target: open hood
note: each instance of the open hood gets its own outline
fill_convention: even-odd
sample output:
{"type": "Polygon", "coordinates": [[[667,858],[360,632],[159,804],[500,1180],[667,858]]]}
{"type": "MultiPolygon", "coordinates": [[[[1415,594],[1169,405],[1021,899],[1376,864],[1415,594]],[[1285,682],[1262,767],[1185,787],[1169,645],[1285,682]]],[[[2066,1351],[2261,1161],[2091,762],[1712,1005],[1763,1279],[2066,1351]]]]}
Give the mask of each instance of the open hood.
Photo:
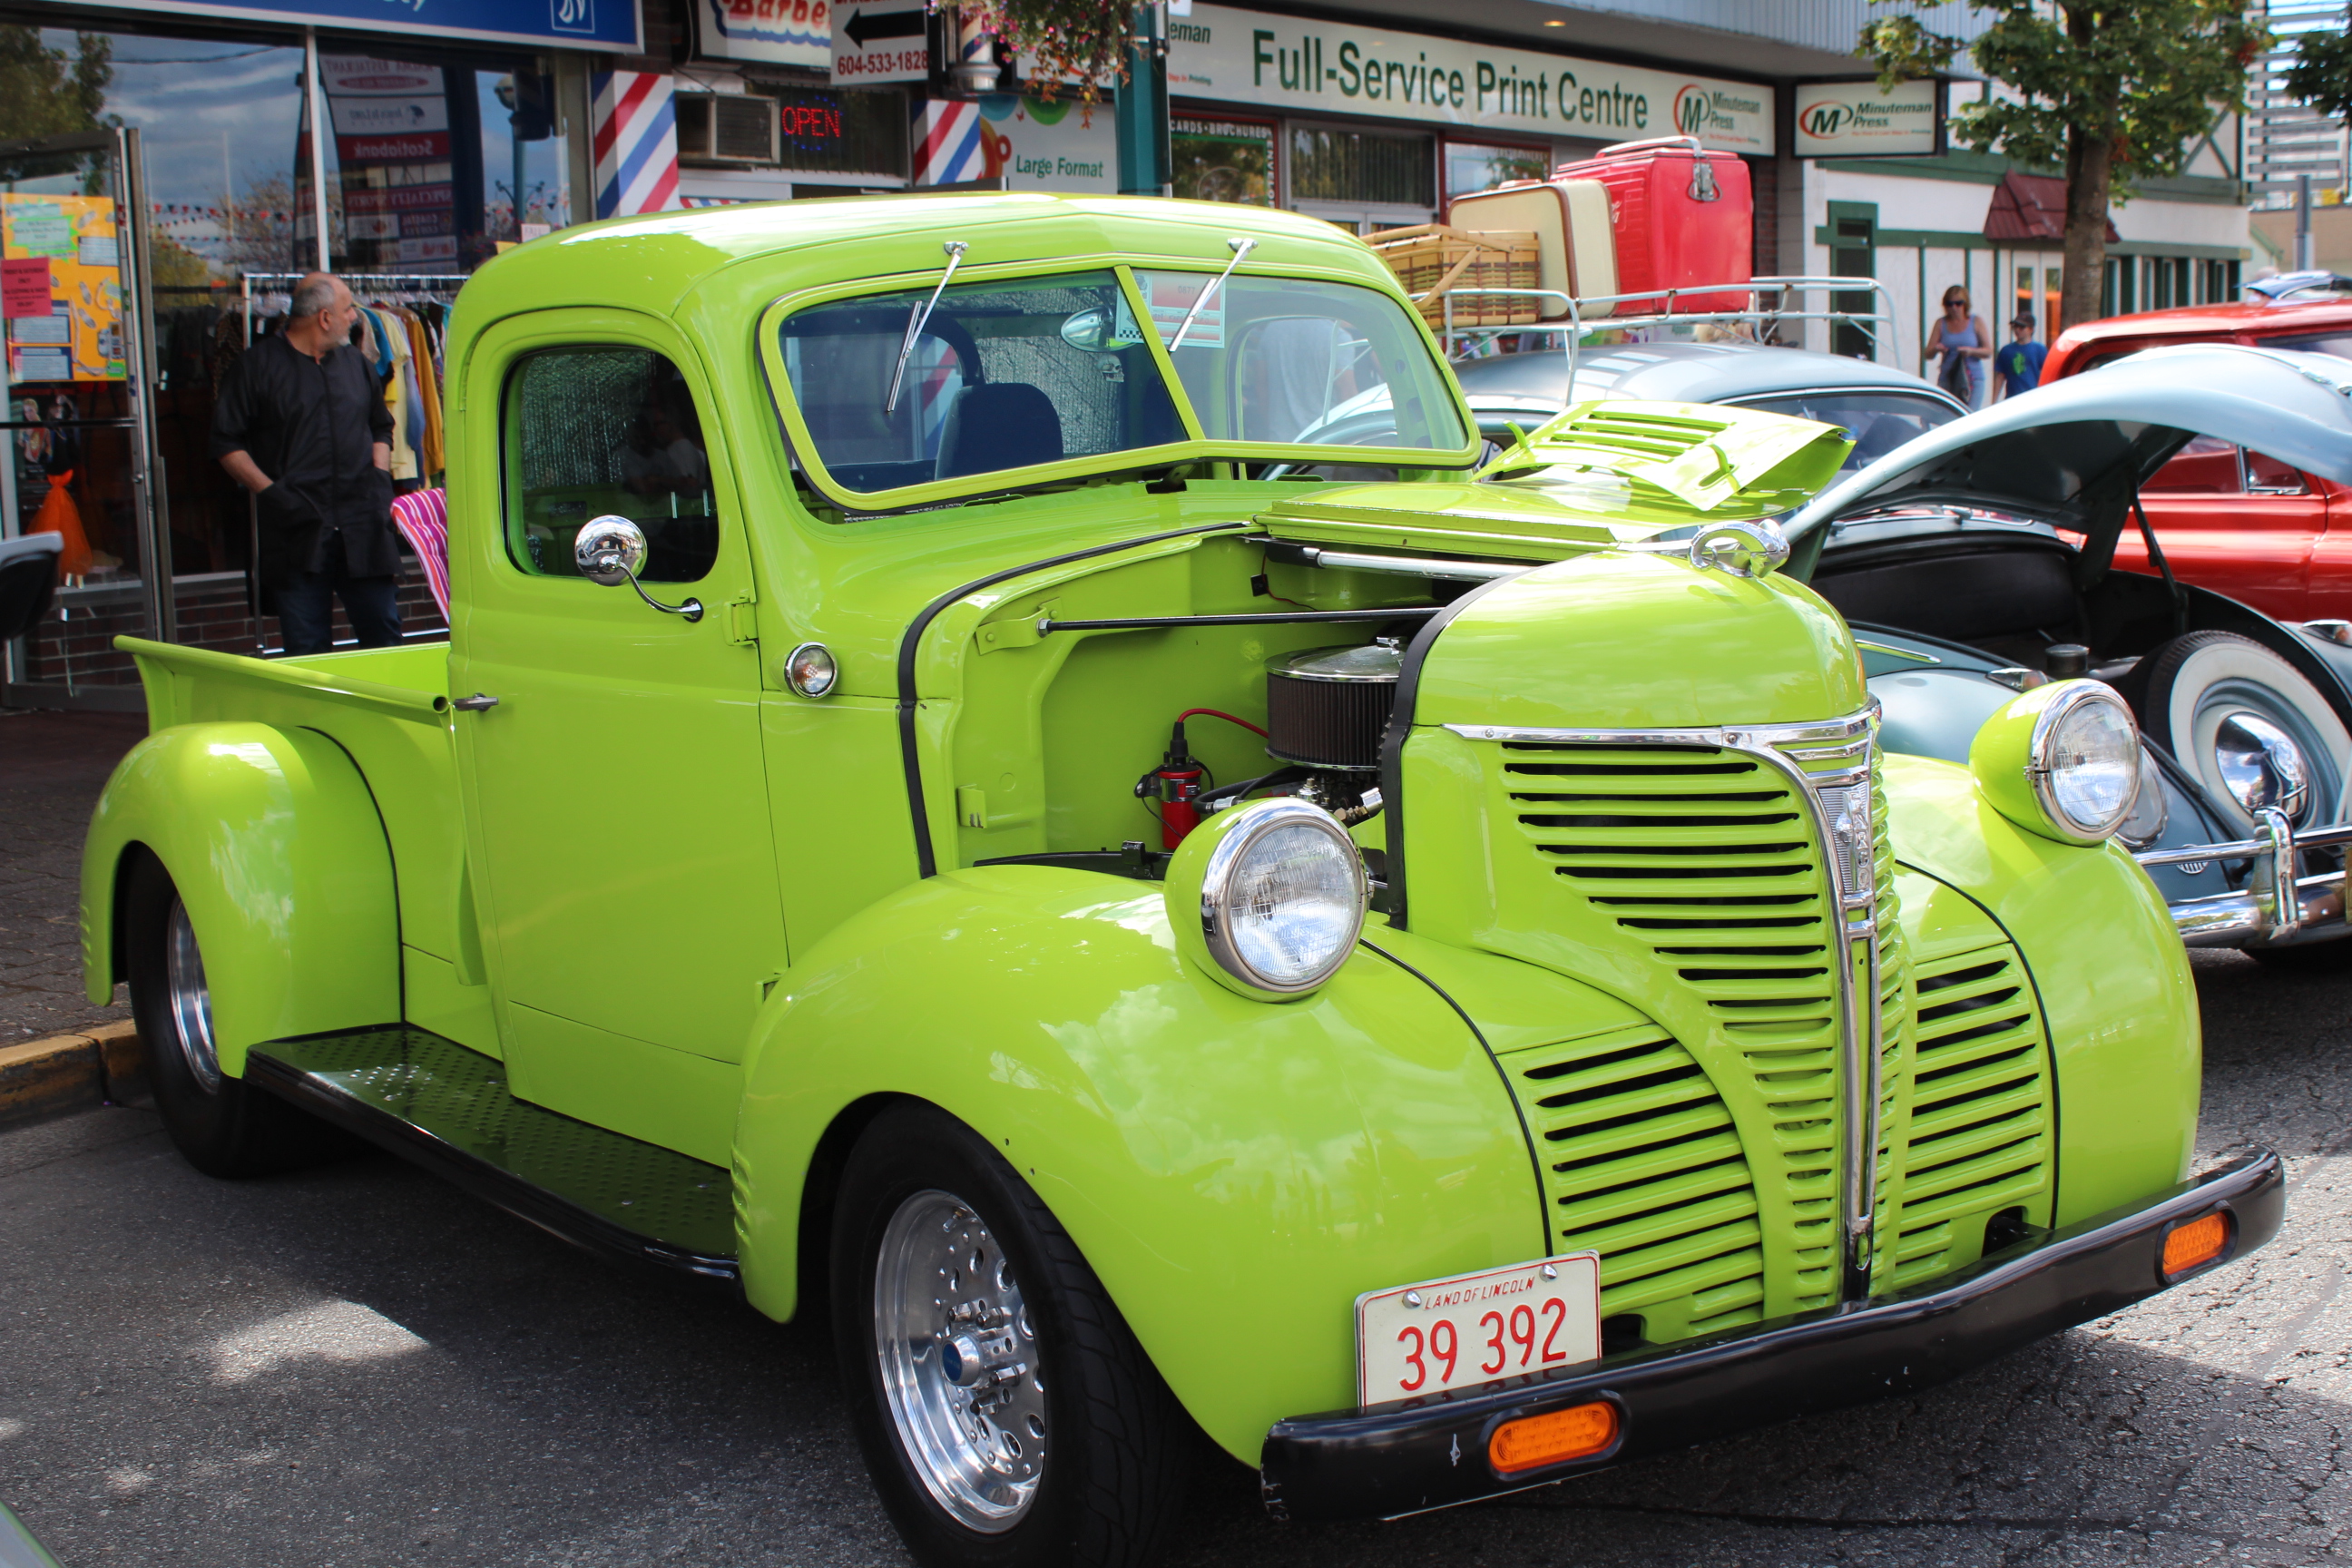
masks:
{"type": "Polygon", "coordinates": [[[1922,435],[1849,476],[1796,512],[1785,526],[1792,540],[1858,513],[1896,507],[1950,505],[1981,507],[2032,518],[2086,535],[2084,558],[2103,572],[2138,488],[2196,435],[2236,443],[2339,483],[2352,483],[2352,364],[2333,356],[2231,345],[2193,345],[2155,349],[2010,399],[1922,435]]]}

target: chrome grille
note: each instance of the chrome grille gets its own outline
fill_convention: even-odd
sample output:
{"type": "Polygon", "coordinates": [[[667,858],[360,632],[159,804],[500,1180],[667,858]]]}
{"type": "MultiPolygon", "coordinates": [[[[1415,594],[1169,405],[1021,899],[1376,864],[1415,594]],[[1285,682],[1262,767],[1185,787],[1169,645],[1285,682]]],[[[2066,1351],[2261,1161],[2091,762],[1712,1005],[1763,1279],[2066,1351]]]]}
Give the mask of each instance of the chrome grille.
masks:
{"type": "Polygon", "coordinates": [[[1654,998],[1664,1031],[1724,1095],[1759,1197],[1767,1268],[1760,1299],[1767,1311],[1804,1310],[1860,1289],[1858,1274],[1841,1281],[1841,1216],[1853,1218],[1859,1258],[1892,1180],[1906,1047],[1906,963],[1893,896],[1894,866],[1867,718],[1760,729],[1609,734],[1451,726],[1463,738],[1500,742],[1492,755],[1517,837],[1553,887],[1567,889],[1582,912],[1574,916],[1547,900],[1524,913],[1594,952],[1622,952],[1629,939],[1680,983],[1678,994],[1654,998]],[[1864,1156],[1874,1131],[1877,1159],[1864,1156]]]}

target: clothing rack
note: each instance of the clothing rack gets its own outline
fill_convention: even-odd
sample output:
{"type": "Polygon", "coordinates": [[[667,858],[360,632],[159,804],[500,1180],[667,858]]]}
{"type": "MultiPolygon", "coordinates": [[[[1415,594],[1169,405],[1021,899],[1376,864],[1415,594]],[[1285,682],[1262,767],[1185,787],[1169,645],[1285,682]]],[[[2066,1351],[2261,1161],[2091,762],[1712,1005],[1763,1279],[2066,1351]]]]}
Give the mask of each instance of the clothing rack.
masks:
{"type": "MultiPolygon", "coordinates": [[[[356,301],[380,300],[392,303],[404,302],[394,295],[419,295],[444,297],[455,294],[468,279],[466,274],[335,273],[336,277],[350,288],[356,301]]],[[[241,308],[245,345],[249,348],[253,341],[253,320],[257,284],[287,284],[285,290],[262,290],[290,292],[290,286],[310,274],[307,272],[262,273],[247,272],[241,278],[241,308]]]]}

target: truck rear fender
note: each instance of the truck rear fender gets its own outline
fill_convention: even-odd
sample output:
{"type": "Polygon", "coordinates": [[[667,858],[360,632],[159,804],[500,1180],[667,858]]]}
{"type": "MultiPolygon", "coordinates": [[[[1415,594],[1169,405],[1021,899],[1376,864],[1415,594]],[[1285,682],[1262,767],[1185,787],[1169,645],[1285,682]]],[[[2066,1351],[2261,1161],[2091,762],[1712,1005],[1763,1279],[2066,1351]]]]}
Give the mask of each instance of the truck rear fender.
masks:
{"type": "Polygon", "coordinates": [[[313,730],[246,722],[177,725],[151,734],[127,755],[108,782],[93,817],[82,861],[82,942],[87,994],[93,1005],[107,1005],[124,970],[120,892],[132,856],[143,850],[160,859],[186,906],[204,959],[223,1069],[241,1076],[246,1047],[260,1041],[395,1021],[403,1015],[394,868],[381,816],[362,774],[341,747],[313,730]]]}
{"type": "MultiPolygon", "coordinates": [[[[1219,1443],[1251,1463],[1268,1426],[1286,1413],[1356,1403],[1352,1303],[1360,1292],[1542,1256],[1546,1221],[1527,1139],[1486,1044],[1456,1010],[1459,978],[1423,979],[1404,933],[1367,931],[1402,963],[1364,948],[1314,996],[1276,1005],[1237,997],[1177,955],[1158,885],[1030,865],[948,872],[898,891],[825,938],[776,990],[754,1031],[734,1160],[743,1277],[751,1304],[780,1319],[822,1292],[832,1173],[876,1108],[900,1095],[938,1104],[986,1137],[1065,1224],[1177,1395],[1219,1443]]],[[[1570,980],[1492,959],[1540,988],[1553,1029],[1619,1026],[1626,1009],[1570,980]]]]}

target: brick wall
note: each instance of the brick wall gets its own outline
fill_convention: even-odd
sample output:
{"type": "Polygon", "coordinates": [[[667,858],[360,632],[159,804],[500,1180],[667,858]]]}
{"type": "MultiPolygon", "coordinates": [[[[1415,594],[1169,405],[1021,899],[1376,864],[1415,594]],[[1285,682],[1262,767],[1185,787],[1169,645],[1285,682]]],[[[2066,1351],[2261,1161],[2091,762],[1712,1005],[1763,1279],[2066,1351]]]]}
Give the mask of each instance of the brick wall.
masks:
{"type": "MultiPolygon", "coordinates": [[[[139,681],[132,659],[111,646],[116,636],[152,637],[142,602],[133,594],[92,604],[66,605],[63,617],[56,609],[27,641],[26,679],[35,683],[82,686],[133,686],[139,681]]],[[[243,574],[210,574],[178,584],[175,602],[180,643],[251,656],[281,645],[279,628],[275,617],[255,617],[248,610],[243,574]]],[[[404,557],[399,595],[404,631],[412,641],[446,636],[446,626],[420,565],[404,557]]],[[[339,643],[352,637],[340,603],[334,609],[334,636],[339,643]]]]}

